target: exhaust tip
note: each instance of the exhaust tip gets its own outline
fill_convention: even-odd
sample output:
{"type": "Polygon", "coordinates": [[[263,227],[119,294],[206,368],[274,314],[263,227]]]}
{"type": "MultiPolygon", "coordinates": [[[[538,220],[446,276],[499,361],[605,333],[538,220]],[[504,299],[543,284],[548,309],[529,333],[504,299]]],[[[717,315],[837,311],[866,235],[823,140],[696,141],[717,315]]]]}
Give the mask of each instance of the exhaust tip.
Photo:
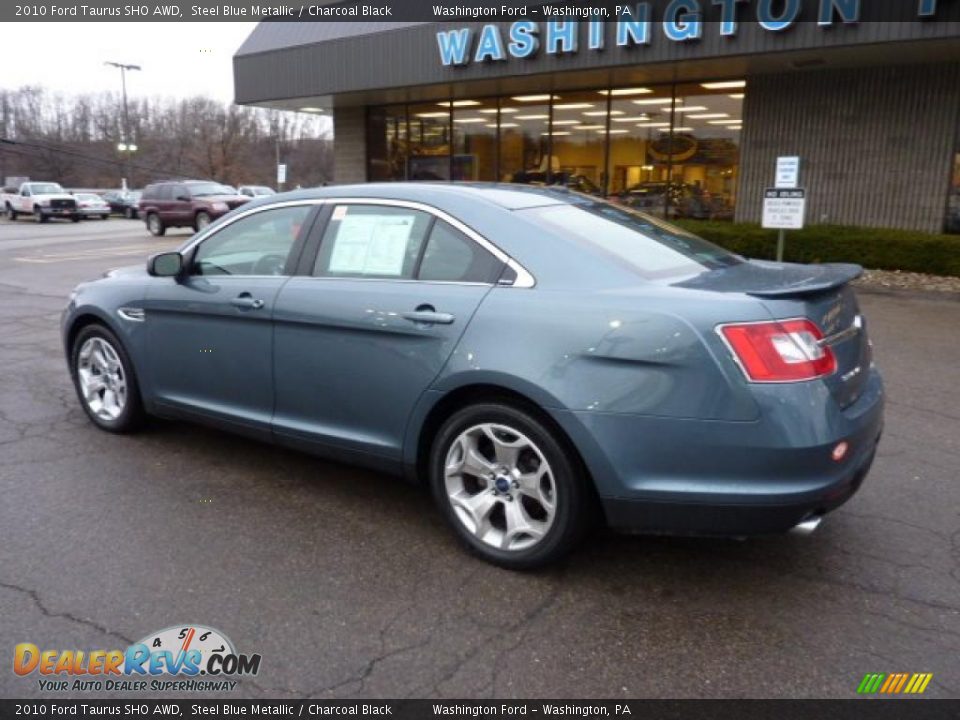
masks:
{"type": "Polygon", "coordinates": [[[813,533],[823,520],[823,515],[817,515],[799,523],[789,530],[790,533],[796,535],[807,536],[813,533]]]}

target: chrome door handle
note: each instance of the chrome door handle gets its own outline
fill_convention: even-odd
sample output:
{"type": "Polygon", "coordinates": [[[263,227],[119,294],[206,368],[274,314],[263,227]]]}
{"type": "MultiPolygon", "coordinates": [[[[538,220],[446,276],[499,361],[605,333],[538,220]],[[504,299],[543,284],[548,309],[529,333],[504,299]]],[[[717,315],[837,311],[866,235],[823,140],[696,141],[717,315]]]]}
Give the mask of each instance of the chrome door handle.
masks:
{"type": "Polygon", "coordinates": [[[241,309],[261,309],[264,305],[264,301],[260,299],[255,299],[247,293],[245,293],[234,298],[230,301],[232,305],[241,309]]]}
{"type": "Polygon", "coordinates": [[[451,314],[433,311],[421,310],[417,311],[402,313],[402,317],[407,320],[415,323],[424,324],[432,324],[451,325],[455,320],[455,316],[451,314]]]}

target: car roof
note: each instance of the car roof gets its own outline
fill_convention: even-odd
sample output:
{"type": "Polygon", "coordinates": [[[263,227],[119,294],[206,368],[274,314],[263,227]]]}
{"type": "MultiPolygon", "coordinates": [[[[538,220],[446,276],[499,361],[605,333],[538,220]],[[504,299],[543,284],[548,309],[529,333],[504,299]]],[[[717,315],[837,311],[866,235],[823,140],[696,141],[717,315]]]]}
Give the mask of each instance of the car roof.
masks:
{"type": "Polygon", "coordinates": [[[544,187],[499,183],[419,182],[393,182],[389,183],[372,183],[349,185],[338,185],[304,189],[271,197],[272,203],[286,199],[319,199],[329,197],[373,198],[403,200],[428,204],[441,204],[454,203],[458,200],[478,200],[511,210],[572,203],[584,200],[588,197],[561,187],[544,187]]]}

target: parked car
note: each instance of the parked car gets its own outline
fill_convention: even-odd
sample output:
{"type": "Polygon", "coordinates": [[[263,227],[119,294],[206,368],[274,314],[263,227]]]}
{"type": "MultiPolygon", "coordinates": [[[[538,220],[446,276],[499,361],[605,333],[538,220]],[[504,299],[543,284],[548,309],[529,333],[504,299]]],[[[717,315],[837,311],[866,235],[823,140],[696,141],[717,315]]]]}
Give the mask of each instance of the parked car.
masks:
{"type": "Polygon", "coordinates": [[[622,192],[619,197],[620,202],[635,209],[671,219],[685,218],[694,219],[733,219],[733,206],[721,198],[713,196],[696,186],[687,183],[647,182],[631,187],[622,192]],[[668,207],[666,202],[668,193],[670,202],[668,207]]]}
{"type": "Polygon", "coordinates": [[[77,223],[81,216],[78,210],[76,199],[64,190],[60,184],[51,182],[24,182],[17,188],[4,188],[0,201],[9,220],[14,221],[20,215],[31,215],[37,222],[45,223],[52,217],[67,218],[77,223]]]}
{"type": "Polygon", "coordinates": [[[103,197],[108,203],[112,213],[117,213],[122,215],[128,219],[135,219],[139,217],[139,213],[138,204],[142,194],[140,190],[117,190],[104,193],[103,197]]]}
{"type": "Polygon", "coordinates": [[[63,343],[80,402],[93,424],[109,432],[130,432],[149,414],[204,422],[337,459],[408,475],[429,484],[446,520],[466,545],[489,561],[523,569],[557,559],[573,547],[595,518],[595,507],[613,529],[736,536],[811,529],[856,492],[871,466],[882,428],[883,388],[851,282],[861,271],[858,265],[802,265],[745,260],[665,222],[596,198],[551,187],[389,183],[311,189],[251,202],[172,251],[76,287],[62,318],[63,343]]]}
{"type": "Polygon", "coordinates": [[[210,181],[187,180],[162,182],[149,185],[143,190],[138,205],[139,213],[144,219],[149,232],[157,237],[163,235],[168,227],[191,227],[198,231],[204,229],[209,223],[251,199],[226,190],[223,185],[210,181]]]}
{"type": "Polygon", "coordinates": [[[241,185],[239,188],[239,193],[249,197],[262,197],[276,194],[276,191],[271,188],[266,186],[248,185],[241,185]]]}
{"type": "Polygon", "coordinates": [[[110,213],[110,205],[100,196],[93,193],[74,193],[80,215],[84,218],[99,217],[103,220],[108,220],[110,213]]]}
{"type": "MultiPolygon", "coordinates": [[[[564,187],[570,190],[597,196],[602,194],[601,188],[588,177],[584,175],[565,172],[554,172],[550,179],[550,185],[564,187]]],[[[539,171],[523,171],[513,174],[512,183],[538,185],[547,185],[546,173],[539,171]]]]}

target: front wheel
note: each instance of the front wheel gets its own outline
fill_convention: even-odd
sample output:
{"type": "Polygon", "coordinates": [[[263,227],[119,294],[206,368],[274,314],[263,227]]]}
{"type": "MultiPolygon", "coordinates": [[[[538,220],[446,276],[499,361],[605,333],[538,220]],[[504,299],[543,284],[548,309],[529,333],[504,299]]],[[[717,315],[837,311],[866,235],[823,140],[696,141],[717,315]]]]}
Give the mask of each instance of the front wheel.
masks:
{"type": "Polygon", "coordinates": [[[592,515],[590,486],[580,463],[565,446],[557,432],[531,412],[507,404],[491,403],[470,406],[454,414],[441,427],[433,444],[430,457],[430,483],[436,502],[455,531],[471,550],[489,562],[512,569],[531,569],[559,560],[571,550],[586,529],[592,515]]]}
{"type": "Polygon", "coordinates": [[[119,340],[110,330],[100,325],[89,325],[81,330],[73,344],[71,354],[71,373],[77,393],[84,410],[92,422],[101,429],[116,433],[129,432],[141,424],[144,416],[136,377],[130,359],[119,340]]]}
{"type": "Polygon", "coordinates": [[[99,217],[101,217],[101,219],[105,221],[109,219],[109,215],[107,214],[103,214],[99,217]]]}
{"type": "Polygon", "coordinates": [[[194,229],[198,232],[204,229],[210,224],[211,220],[210,215],[207,213],[202,211],[198,212],[195,218],[194,229]]]}
{"type": "Polygon", "coordinates": [[[49,217],[42,212],[38,207],[34,212],[34,218],[37,223],[45,223],[49,221],[49,217]]]}
{"type": "Polygon", "coordinates": [[[155,236],[164,236],[166,228],[156,213],[151,213],[147,215],[146,224],[148,231],[155,236]]]}

